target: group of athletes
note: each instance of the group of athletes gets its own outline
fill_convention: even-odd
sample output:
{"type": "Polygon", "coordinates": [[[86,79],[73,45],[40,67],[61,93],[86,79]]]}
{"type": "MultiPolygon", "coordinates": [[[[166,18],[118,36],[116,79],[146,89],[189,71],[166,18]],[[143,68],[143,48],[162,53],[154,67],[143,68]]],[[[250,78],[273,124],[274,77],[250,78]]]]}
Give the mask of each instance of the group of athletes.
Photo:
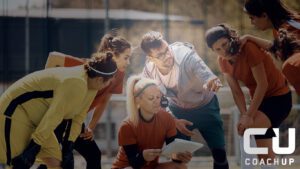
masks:
{"type": "MultiPolygon", "coordinates": [[[[122,93],[125,70],[129,66],[132,47],[128,41],[114,32],[103,35],[98,50],[87,59],[76,57],[57,52],[50,53],[44,70],[33,72],[13,83],[0,97],[0,162],[14,169],[28,169],[36,162],[40,162],[39,169],[74,169],[74,149],[85,158],[87,169],[101,169],[101,152],[93,137],[94,130],[112,94],[118,94],[122,93]],[[92,118],[87,124],[83,123],[88,113],[92,113],[92,118]]],[[[159,162],[159,158],[161,154],[163,145],[171,143],[176,138],[190,139],[195,128],[201,133],[211,151],[214,169],[229,169],[226,153],[223,124],[220,114],[220,109],[216,93],[222,84],[218,77],[214,74],[198,55],[192,44],[179,42],[169,44],[163,38],[162,33],[151,31],[143,35],[140,45],[141,49],[147,54],[147,60],[142,72],[138,75],[133,75],[128,78],[126,88],[126,108],[127,116],[120,125],[118,135],[119,151],[112,165],[112,169],[134,168],[155,169],[185,169],[192,156],[190,152],[173,153],[170,161],[159,162]]],[[[288,116],[292,106],[291,92],[287,82],[292,85],[298,95],[300,94],[300,17],[296,12],[289,9],[279,0],[245,0],[244,11],[248,14],[252,24],[261,31],[273,29],[274,40],[271,41],[250,35],[239,36],[236,30],[225,24],[214,26],[206,31],[205,38],[207,45],[218,57],[218,65],[232,91],[233,98],[240,112],[240,118],[237,125],[237,130],[241,137],[247,128],[268,128],[266,135],[255,135],[256,147],[269,147],[268,154],[258,156],[259,159],[272,159],[276,157],[272,149],[272,138],[275,134],[272,128],[278,128],[284,120],[288,116]],[[240,81],[248,88],[251,99],[251,103],[247,104],[241,88],[240,81]],[[282,61],[282,69],[278,69],[273,63],[272,56],[282,61]]],[[[260,168],[275,168],[275,166],[269,165],[260,168]]]]}

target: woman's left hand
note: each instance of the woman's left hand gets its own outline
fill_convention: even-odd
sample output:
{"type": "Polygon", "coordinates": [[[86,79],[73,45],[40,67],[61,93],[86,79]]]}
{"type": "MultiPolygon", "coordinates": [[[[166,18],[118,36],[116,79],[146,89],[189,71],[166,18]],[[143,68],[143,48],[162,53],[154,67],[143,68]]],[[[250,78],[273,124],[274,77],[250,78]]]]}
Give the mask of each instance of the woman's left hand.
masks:
{"type": "Polygon", "coordinates": [[[253,117],[250,116],[246,114],[245,115],[241,115],[240,119],[237,126],[238,134],[242,136],[243,135],[245,130],[253,125],[254,122],[253,117]]]}
{"type": "Polygon", "coordinates": [[[81,133],[80,136],[82,138],[85,140],[93,140],[94,139],[94,135],[92,130],[88,127],[86,128],[85,129],[84,133],[81,133]]]}

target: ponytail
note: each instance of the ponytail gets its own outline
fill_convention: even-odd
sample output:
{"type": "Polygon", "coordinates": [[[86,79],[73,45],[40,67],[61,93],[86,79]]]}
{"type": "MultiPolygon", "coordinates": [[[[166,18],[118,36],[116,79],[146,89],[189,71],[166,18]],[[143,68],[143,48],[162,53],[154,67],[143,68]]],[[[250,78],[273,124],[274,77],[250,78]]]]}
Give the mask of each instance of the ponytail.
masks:
{"type": "Polygon", "coordinates": [[[101,40],[101,42],[98,49],[98,52],[104,52],[109,51],[113,52],[113,53],[115,57],[120,57],[118,56],[126,50],[126,49],[131,48],[131,45],[127,40],[120,36],[118,36],[116,32],[112,31],[111,33],[105,34],[101,40]]]}
{"type": "Polygon", "coordinates": [[[129,120],[136,126],[138,125],[139,119],[139,115],[138,110],[139,108],[137,104],[136,103],[136,98],[141,97],[142,97],[143,94],[146,88],[153,85],[158,86],[158,82],[152,79],[144,78],[139,75],[132,75],[127,81],[127,111],[129,120]]]}
{"type": "Polygon", "coordinates": [[[129,77],[129,78],[127,82],[127,90],[126,88],[127,96],[127,104],[126,106],[129,119],[135,126],[137,126],[139,119],[138,112],[138,108],[135,102],[134,90],[135,88],[136,83],[141,79],[141,77],[137,75],[136,75],[129,77]]]}

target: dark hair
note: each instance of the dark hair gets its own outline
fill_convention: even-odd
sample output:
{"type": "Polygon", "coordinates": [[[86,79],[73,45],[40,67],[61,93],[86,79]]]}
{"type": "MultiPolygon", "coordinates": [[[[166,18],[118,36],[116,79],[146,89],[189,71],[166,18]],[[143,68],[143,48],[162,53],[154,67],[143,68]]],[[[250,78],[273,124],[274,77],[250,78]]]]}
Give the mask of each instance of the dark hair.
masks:
{"type": "Polygon", "coordinates": [[[224,37],[229,39],[230,37],[230,36],[227,30],[226,30],[221,26],[218,25],[218,26],[213,27],[207,30],[205,34],[205,37],[207,45],[210,48],[212,48],[212,45],[219,39],[224,37]]]}
{"type": "Polygon", "coordinates": [[[240,46],[238,42],[238,38],[237,31],[229,27],[228,25],[224,24],[220,24],[211,28],[206,31],[205,36],[206,42],[208,47],[211,48],[215,42],[221,38],[228,38],[230,41],[230,43],[228,51],[229,54],[234,55],[238,52],[240,46]]]}
{"type": "Polygon", "coordinates": [[[85,68],[87,72],[89,78],[101,77],[106,81],[113,77],[114,75],[117,71],[117,65],[115,61],[113,59],[113,54],[110,52],[98,52],[91,55],[93,56],[85,63],[85,68]]]}
{"type": "Polygon", "coordinates": [[[256,17],[261,17],[263,13],[266,13],[275,29],[279,29],[280,25],[281,25],[285,22],[293,18],[299,17],[297,13],[287,8],[281,1],[282,0],[246,0],[244,6],[244,11],[251,15],[258,16],[256,17]]]}
{"type": "MultiPolygon", "coordinates": [[[[297,38],[296,34],[293,33],[288,31],[287,30],[282,28],[278,31],[279,35],[278,38],[275,39],[273,45],[270,50],[272,53],[276,54],[276,52],[280,52],[281,54],[280,60],[284,61],[286,60],[298,50],[299,52],[300,48],[300,40],[298,39],[297,38]]],[[[278,60],[278,56],[276,55],[275,56],[278,60]]]]}
{"type": "Polygon", "coordinates": [[[101,52],[112,51],[116,57],[117,57],[126,50],[126,49],[131,48],[131,44],[125,39],[122,37],[118,36],[115,30],[112,30],[110,33],[106,34],[102,37],[101,42],[98,49],[98,52],[101,52]]]}
{"type": "Polygon", "coordinates": [[[147,33],[142,37],[141,45],[140,45],[143,51],[148,54],[150,53],[151,49],[155,49],[161,47],[163,38],[162,34],[159,32],[153,31],[151,31],[147,33]]]}

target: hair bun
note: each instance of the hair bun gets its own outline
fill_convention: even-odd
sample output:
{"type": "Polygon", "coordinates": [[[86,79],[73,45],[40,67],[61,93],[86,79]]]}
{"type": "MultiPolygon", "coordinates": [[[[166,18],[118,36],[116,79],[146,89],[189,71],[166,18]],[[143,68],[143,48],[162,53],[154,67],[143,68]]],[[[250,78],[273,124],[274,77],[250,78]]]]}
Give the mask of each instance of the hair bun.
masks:
{"type": "Polygon", "coordinates": [[[231,34],[229,26],[227,24],[223,23],[216,25],[220,27],[230,36],[230,32],[231,34]]]}
{"type": "Polygon", "coordinates": [[[112,60],[113,56],[112,52],[106,52],[107,60],[112,60]]]}
{"type": "Polygon", "coordinates": [[[108,38],[108,45],[107,43],[108,48],[112,49],[113,47],[113,41],[114,37],[110,35],[108,38]]]}
{"type": "Polygon", "coordinates": [[[108,38],[108,41],[112,41],[114,37],[110,35],[108,38]]]}

